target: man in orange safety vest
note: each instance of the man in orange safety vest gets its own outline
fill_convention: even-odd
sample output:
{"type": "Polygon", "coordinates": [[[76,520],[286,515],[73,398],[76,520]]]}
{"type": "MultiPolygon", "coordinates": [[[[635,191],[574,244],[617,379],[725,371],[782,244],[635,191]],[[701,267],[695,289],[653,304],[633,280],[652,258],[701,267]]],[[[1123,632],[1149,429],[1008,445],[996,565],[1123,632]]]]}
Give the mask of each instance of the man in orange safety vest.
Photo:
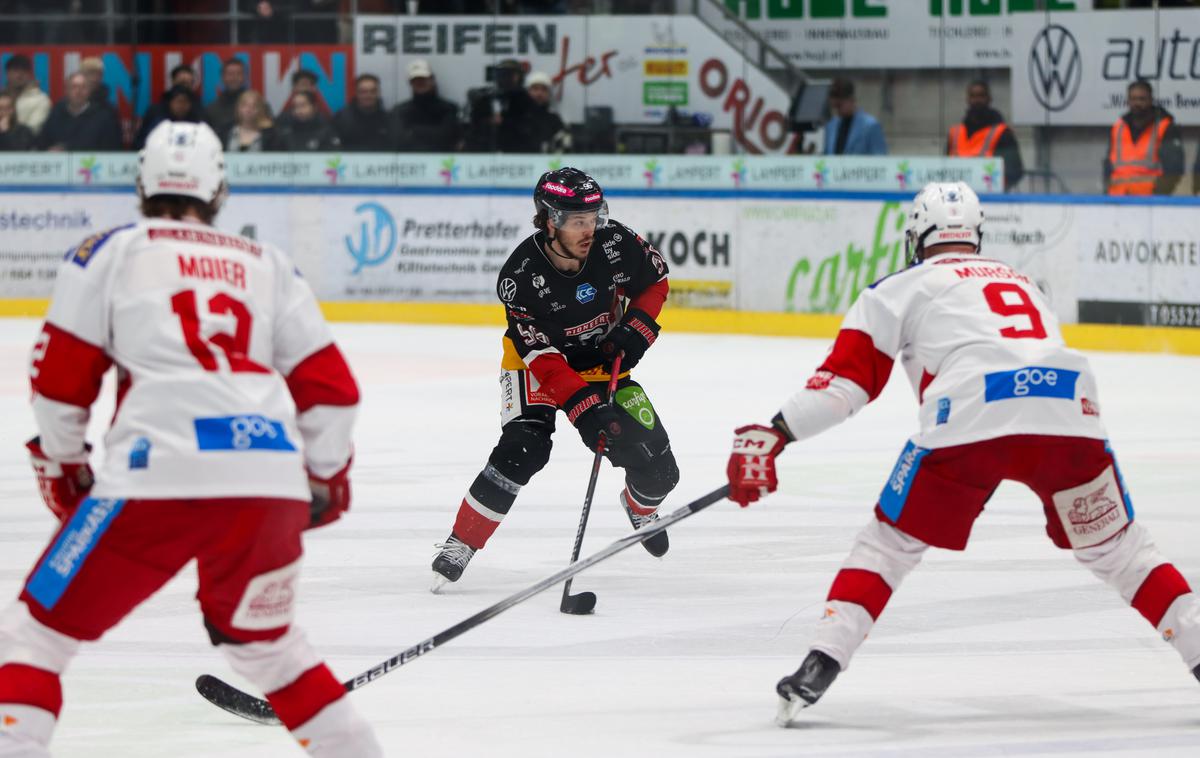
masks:
{"type": "Polygon", "coordinates": [[[1144,80],[1137,80],[1128,86],[1129,111],[1114,123],[1111,129],[1108,154],[1105,161],[1105,185],[1108,195],[1164,195],[1172,193],[1184,173],[1184,157],[1180,131],[1172,116],[1163,108],[1155,105],[1151,85],[1144,80]]]}
{"type": "Polygon", "coordinates": [[[1016,184],[1024,173],[1020,149],[1015,137],[999,112],[991,107],[991,95],[988,83],[977,79],[969,84],[967,90],[967,110],[963,120],[950,128],[947,139],[946,154],[952,157],[989,157],[998,156],[1004,160],[1004,185],[1006,190],[1016,184]]]}

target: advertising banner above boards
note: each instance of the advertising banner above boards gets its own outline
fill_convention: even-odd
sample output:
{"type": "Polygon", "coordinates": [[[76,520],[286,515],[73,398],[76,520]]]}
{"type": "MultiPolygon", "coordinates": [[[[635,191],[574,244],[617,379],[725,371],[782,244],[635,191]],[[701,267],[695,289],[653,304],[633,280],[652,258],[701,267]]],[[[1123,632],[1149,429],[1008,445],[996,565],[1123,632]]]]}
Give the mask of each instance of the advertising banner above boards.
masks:
{"type": "Polygon", "coordinates": [[[111,102],[126,120],[142,116],[170,85],[170,70],[180,64],[188,64],[198,73],[201,104],[206,105],[215,99],[221,86],[222,63],[232,56],[242,60],[246,66],[247,86],[262,93],[276,114],[287,102],[291,89],[291,75],[303,68],[316,74],[318,92],[326,105],[335,113],[347,104],[353,77],[353,47],[346,45],[139,45],[134,46],[66,45],[6,46],[0,53],[0,90],[6,86],[2,65],[15,53],[30,57],[38,84],[56,102],[65,95],[65,78],[77,70],[84,57],[98,56],[103,64],[103,83],[108,87],[111,102]]]}
{"type": "Polygon", "coordinates": [[[356,17],[355,50],[357,72],[380,76],[386,102],[408,99],[406,64],[415,59],[427,59],[436,77],[441,95],[463,106],[470,90],[488,85],[487,68],[505,59],[516,59],[529,71],[541,71],[551,76],[558,112],[567,123],[583,123],[586,106],[610,106],[616,123],[663,124],[671,106],[709,123],[713,128],[731,130],[734,139],[746,153],[786,153],[797,137],[789,131],[786,113],[792,97],[772,79],[748,64],[729,43],[694,16],[648,15],[618,23],[605,16],[387,16],[361,15],[356,17]]]}
{"type": "Polygon", "coordinates": [[[1200,8],[1167,10],[1136,10],[1083,14],[1053,13],[1013,20],[1019,44],[1015,47],[1012,68],[1013,123],[1045,125],[1111,125],[1128,109],[1127,88],[1134,80],[1147,79],[1153,86],[1156,103],[1171,113],[1178,123],[1190,125],[1200,122],[1200,8]]]}
{"type": "Polygon", "coordinates": [[[1091,16],[1093,0],[724,0],[725,6],[801,69],[906,68],[1008,68],[1021,52],[1014,44],[1017,20],[1044,19],[1048,10],[1063,16],[1075,14],[1091,16]]]}
{"type": "MultiPolygon", "coordinates": [[[[532,189],[541,173],[571,164],[593,175],[606,190],[647,190],[914,191],[930,181],[964,181],[982,194],[1002,191],[1003,159],[883,156],[693,156],[465,154],[270,153],[226,155],[227,180],[235,193],[239,187],[451,187],[532,189]]],[[[137,154],[127,153],[28,154],[0,153],[0,185],[134,186],[137,172],[137,154]]]]}

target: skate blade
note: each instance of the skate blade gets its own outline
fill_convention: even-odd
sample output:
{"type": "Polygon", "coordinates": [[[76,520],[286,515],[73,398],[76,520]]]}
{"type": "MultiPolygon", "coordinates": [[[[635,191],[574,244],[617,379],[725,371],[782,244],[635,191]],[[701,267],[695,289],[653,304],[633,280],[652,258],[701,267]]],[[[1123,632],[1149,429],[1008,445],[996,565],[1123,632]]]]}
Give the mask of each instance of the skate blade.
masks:
{"type": "Polygon", "coordinates": [[[775,721],[778,726],[783,728],[787,728],[793,725],[801,712],[811,704],[798,697],[793,700],[780,697],[779,696],[775,721]]]}
{"type": "Polygon", "coordinates": [[[440,594],[443,587],[449,583],[448,579],[435,571],[433,573],[433,579],[430,590],[434,594],[440,594]]]}

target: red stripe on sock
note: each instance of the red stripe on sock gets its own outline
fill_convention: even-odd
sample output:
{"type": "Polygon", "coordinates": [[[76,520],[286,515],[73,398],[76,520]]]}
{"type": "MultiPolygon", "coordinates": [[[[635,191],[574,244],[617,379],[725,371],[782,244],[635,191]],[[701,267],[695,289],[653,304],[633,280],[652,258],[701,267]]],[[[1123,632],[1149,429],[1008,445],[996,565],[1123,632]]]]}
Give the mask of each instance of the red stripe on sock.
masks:
{"type": "Polygon", "coordinates": [[[878,573],[860,569],[842,569],[836,576],[828,596],[828,600],[854,603],[860,605],[871,615],[872,619],[877,619],[884,609],[893,591],[878,573]]]}
{"type": "Polygon", "coordinates": [[[26,665],[13,663],[0,666],[0,703],[30,706],[50,712],[57,718],[62,708],[62,690],[59,676],[52,672],[26,665]]]}
{"type": "Polygon", "coordinates": [[[453,534],[473,549],[478,550],[483,548],[488,540],[496,530],[500,522],[492,520],[480,514],[464,499],[460,506],[453,529],[453,534]]]}
{"type": "Polygon", "coordinates": [[[284,725],[290,730],[294,730],[306,723],[327,706],[345,695],[345,688],[333,675],[325,664],[321,663],[305,672],[290,684],[273,693],[267,694],[267,699],[284,725]]]}
{"type": "Polygon", "coordinates": [[[1141,584],[1131,602],[1131,606],[1147,619],[1156,628],[1175,599],[1191,591],[1187,582],[1172,564],[1165,563],[1154,568],[1141,584]]]}

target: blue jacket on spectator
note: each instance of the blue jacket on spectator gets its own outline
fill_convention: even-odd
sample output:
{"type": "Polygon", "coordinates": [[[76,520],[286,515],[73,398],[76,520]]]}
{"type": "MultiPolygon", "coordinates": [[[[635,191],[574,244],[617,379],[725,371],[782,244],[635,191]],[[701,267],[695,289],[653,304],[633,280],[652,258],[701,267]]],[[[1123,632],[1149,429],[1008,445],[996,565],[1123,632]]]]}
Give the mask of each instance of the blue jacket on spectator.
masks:
{"type": "MultiPolygon", "coordinates": [[[[859,110],[854,113],[849,129],[843,155],[886,155],[888,151],[882,128],[877,119],[864,111],[859,110]]],[[[825,124],[824,139],[824,155],[834,155],[837,136],[842,119],[835,115],[825,124]]]]}

